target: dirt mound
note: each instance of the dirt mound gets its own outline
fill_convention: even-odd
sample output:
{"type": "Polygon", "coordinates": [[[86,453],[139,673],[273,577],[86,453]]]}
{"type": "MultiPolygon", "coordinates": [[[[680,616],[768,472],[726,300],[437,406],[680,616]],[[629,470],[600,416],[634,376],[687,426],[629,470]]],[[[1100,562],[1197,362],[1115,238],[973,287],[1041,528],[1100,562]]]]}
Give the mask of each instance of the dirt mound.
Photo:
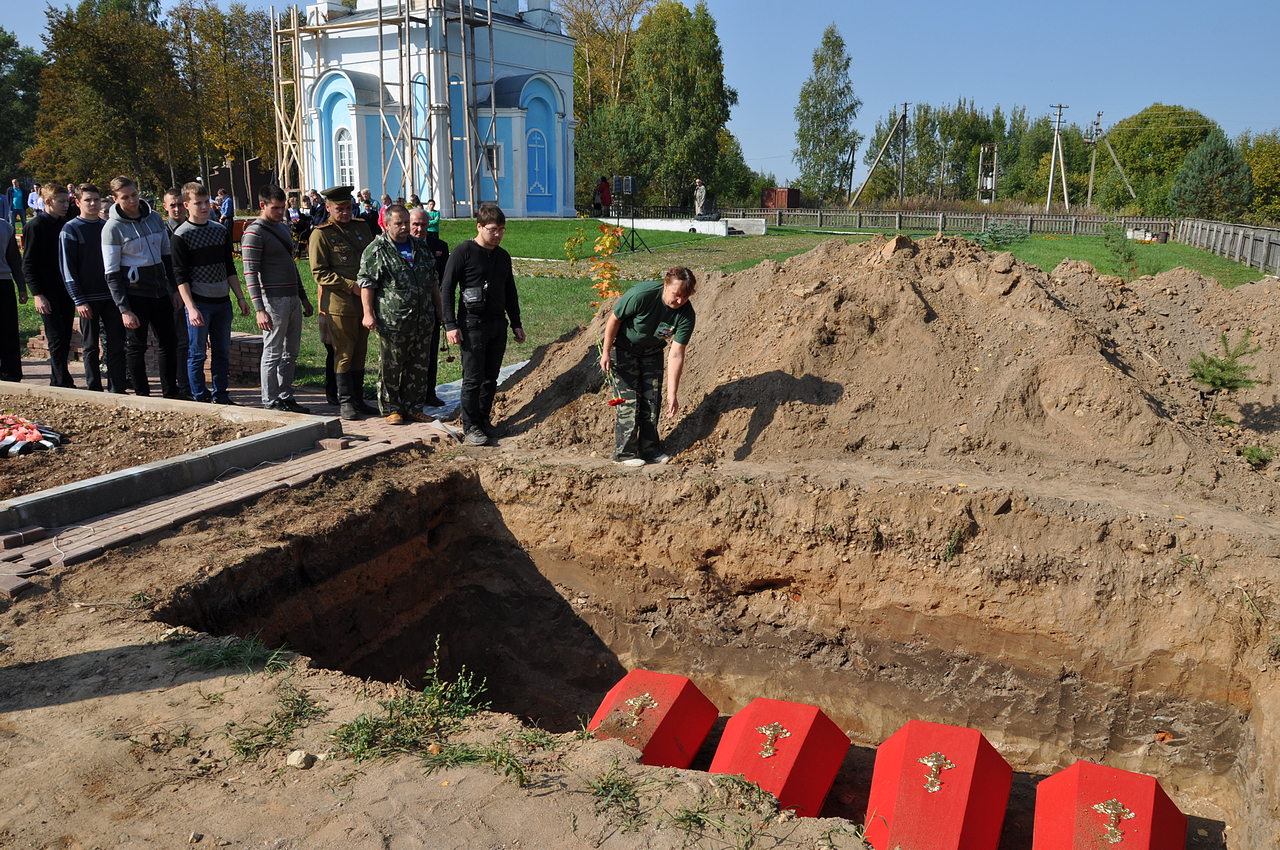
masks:
{"type": "MultiPolygon", "coordinates": [[[[1051,274],[952,236],[913,241],[900,236],[852,245],[834,239],[782,264],[770,261],[734,275],[706,273],[694,299],[699,319],[681,387],[682,414],[664,435],[668,450],[685,461],[748,460],[769,463],[819,463],[853,458],[894,465],[973,463],[992,471],[1032,470],[1104,480],[1116,471],[1194,481],[1217,499],[1250,498],[1256,507],[1271,508],[1276,491],[1234,454],[1245,445],[1264,443],[1273,427],[1276,398],[1268,384],[1277,364],[1275,330],[1280,313],[1265,282],[1230,291],[1185,268],[1126,284],[1081,262],[1067,260],[1051,274]],[[1238,425],[1218,430],[1204,421],[1208,406],[1186,376],[1186,363],[1199,350],[1215,352],[1223,329],[1236,341],[1247,327],[1264,349],[1250,359],[1262,384],[1221,407],[1238,425]]],[[[552,346],[500,400],[500,413],[525,434],[522,444],[606,454],[612,450],[612,417],[594,349],[606,306],[585,333],[552,346]]]]}

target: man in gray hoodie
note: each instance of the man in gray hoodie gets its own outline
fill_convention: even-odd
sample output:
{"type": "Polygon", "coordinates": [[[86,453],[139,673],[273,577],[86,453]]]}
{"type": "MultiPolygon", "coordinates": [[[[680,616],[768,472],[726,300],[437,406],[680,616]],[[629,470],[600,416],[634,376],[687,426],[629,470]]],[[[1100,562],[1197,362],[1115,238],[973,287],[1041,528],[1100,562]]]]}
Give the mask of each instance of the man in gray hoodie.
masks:
{"type": "Polygon", "coordinates": [[[113,203],[102,236],[104,268],[111,295],[122,316],[127,335],[126,362],[130,382],[138,395],[151,395],[145,365],[148,329],[153,327],[158,341],[161,388],[164,398],[179,398],[176,378],[176,336],[173,317],[177,288],[172,265],[169,234],[161,217],[140,199],[135,181],[120,175],[110,182],[113,203]]]}

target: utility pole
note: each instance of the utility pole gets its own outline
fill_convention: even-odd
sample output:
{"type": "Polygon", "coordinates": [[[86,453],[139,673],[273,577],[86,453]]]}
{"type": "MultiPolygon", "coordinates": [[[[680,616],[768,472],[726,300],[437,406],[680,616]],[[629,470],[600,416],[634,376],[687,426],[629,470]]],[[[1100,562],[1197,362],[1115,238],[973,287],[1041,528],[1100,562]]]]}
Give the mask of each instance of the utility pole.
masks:
{"type": "Polygon", "coordinates": [[[900,147],[899,182],[898,189],[898,201],[900,207],[904,198],[905,174],[906,142],[907,125],[906,126],[908,102],[904,102],[900,120],[902,132],[900,147]]]}
{"type": "Polygon", "coordinates": [[[1086,205],[1086,207],[1092,207],[1092,195],[1093,191],[1095,170],[1097,155],[1097,149],[1100,139],[1100,120],[1103,113],[1099,111],[1095,120],[1092,142],[1092,149],[1089,184],[1086,205]]]}
{"type": "MultiPolygon", "coordinates": [[[[903,113],[898,117],[886,138],[863,183],[849,202],[850,207],[854,206],[858,201],[863,191],[873,175],[887,149],[894,139],[900,126],[904,124],[905,114],[905,108],[903,113]]],[[[852,165],[850,171],[852,180],[852,165]]],[[[905,135],[905,125],[903,129],[905,135]]]]}
{"type": "Polygon", "coordinates": [[[1063,187],[1064,202],[1068,211],[1070,210],[1064,159],[1062,157],[1062,148],[1060,138],[1060,126],[1062,110],[1070,107],[1062,104],[1050,105],[1057,110],[1054,128],[1054,146],[1051,155],[1051,165],[1049,185],[1045,213],[1050,212],[1054,178],[1054,162],[1055,156],[1061,165],[1061,172],[1063,187]]]}

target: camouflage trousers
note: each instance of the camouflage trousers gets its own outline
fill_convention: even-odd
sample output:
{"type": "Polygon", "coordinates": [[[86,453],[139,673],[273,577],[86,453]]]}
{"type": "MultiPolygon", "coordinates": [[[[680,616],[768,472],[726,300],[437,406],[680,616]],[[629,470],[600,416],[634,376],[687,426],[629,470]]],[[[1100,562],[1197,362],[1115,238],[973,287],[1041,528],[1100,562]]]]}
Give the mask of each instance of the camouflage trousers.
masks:
{"type": "Polygon", "coordinates": [[[649,354],[639,354],[615,346],[612,353],[617,389],[624,402],[616,407],[615,445],[614,460],[620,461],[638,457],[650,460],[663,453],[657,426],[662,403],[662,390],[665,349],[649,354]]]}
{"type": "Polygon", "coordinates": [[[390,331],[380,330],[378,334],[380,361],[378,389],[378,400],[381,413],[385,416],[395,413],[406,415],[423,411],[430,386],[429,364],[432,335],[428,326],[420,332],[390,331]]]}

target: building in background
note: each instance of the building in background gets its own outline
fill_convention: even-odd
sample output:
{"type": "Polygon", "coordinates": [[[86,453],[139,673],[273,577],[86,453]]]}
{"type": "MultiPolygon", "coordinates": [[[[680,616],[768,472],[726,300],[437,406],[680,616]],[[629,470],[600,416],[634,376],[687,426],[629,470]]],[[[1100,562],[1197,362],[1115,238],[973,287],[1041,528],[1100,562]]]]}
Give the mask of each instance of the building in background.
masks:
{"type": "Polygon", "coordinates": [[[495,201],[511,216],[574,216],[573,39],[563,34],[560,16],[550,10],[550,0],[529,0],[523,13],[518,0],[357,0],[353,11],[340,0],[323,0],[289,10],[287,22],[275,30],[272,46],[277,73],[275,101],[281,182],[288,192],[346,184],[397,197],[435,198],[445,217],[470,217],[480,202],[495,201]]]}

